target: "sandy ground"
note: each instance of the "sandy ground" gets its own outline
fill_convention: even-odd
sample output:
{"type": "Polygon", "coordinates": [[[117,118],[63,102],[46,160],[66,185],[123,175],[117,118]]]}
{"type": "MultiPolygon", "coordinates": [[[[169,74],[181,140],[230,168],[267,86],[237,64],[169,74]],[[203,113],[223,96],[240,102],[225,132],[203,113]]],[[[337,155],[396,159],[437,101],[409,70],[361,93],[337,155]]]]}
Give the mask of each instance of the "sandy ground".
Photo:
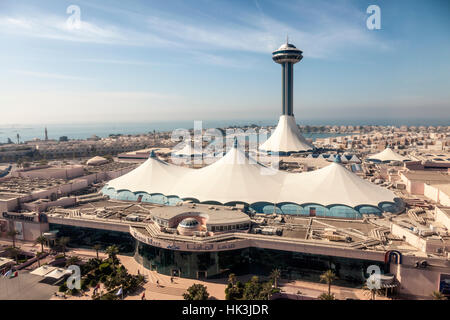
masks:
{"type": "MultiPolygon", "coordinates": [[[[183,300],[182,295],[188,287],[195,283],[199,283],[206,286],[211,298],[221,300],[225,299],[225,290],[227,283],[227,279],[210,280],[205,281],[181,278],[175,278],[172,283],[169,276],[163,275],[145,268],[136,262],[133,257],[119,255],[118,257],[130,274],[143,274],[146,278],[147,282],[144,286],[143,290],[133,295],[124,296],[125,300],[140,300],[144,291],[146,300],[183,300]]],[[[303,281],[288,281],[281,279],[279,282],[279,286],[283,292],[295,294],[300,291],[301,295],[312,297],[316,297],[327,291],[327,284],[315,283],[303,281]]],[[[337,299],[368,299],[367,293],[360,289],[332,286],[331,290],[337,299]]],[[[95,250],[77,249],[69,249],[67,253],[68,256],[76,255],[82,258],[92,258],[96,256],[95,250]]],[[[15,244],[24,250],[33,252],[40,251],[40,245],[29,243],[24,243],[19,241],[15,244]]],[[[81,300],[90,299],[94,289],[91,289],[80,296],[75,297],[67,296],[66,299],[70,299],[81,300]]],[[[248,275],[246,276],[238,277],[238,281],[245,282],[252,276],[248,275]]],[[[31,270],[37,267],[37,262],[33,265],[25,269],[31,270]]],[[[100,258],[106,258],[106,254],[99,252],[100,258]]],[[[64,299],[54,295],[50,299],[64,299]]],[[[0,241],[0,244],[11,244],[7,241],[0,241]]],[[[386,298],[377,296],[377,300],[385,300],[386,298]]],[[[42,259],[41,265],[46,262],[47,259],[42,259]]],[[[106,291],[102,286],[100,290],[106,291]]],[[[57,291],[57,286],[54,291],[57,291]]]]}

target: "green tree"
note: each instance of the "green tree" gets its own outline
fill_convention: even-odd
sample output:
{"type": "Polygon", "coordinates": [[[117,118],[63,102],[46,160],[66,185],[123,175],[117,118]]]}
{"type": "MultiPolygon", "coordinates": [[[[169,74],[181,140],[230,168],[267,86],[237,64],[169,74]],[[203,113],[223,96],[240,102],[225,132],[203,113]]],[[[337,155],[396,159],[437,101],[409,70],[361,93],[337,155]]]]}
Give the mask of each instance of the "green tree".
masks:
{"type": "Polygon", "coordinates": [[[232,285],[230,282],[225,290],[225,299],[228,300],[237,300],[242,299],[244,290],[244,286],[240,281],[236,282],[236,285],[232,285]]]}
{"type": "Polygon", "coordinates": [[[20,254],[21,250],[17,248],[13,247],[8,247],[7,249],[6,247],[6,251],[8,255],[8,256],[15,259],[16,263],[18,263],[18,255],[20,254]]]}
{"type": "Polygon", "coordinates": [[[248,300],[260,300],[260,295],[262,290],[262,286],[259,280],[259,276],[254,276],[245,284],[244,288],[243,299],[248,300]]]}
{"type": "Polygon", "coordinates": [[[336,275],[335,274],[332,270],[328,270],[320,276],[320,281],[328,284],[328,295],[331,295],[331,285],[333,281],[337,279],[336,275]]]}
{"type": "Polygon", "coordinates": [[[40,264],[40,258],[43,253],[44,252],[37,252],[36,254],[38,265],[38,267],[42,266],[40,264]]]}
{"type": "Polygon", "coordinates": [[[117,255],[119,252],[119,250],[117,246],[116,245],[112,245],[108,247],[107,246],[106,253],[114,266],[115,266],[118,261],[117,256],[117,255]]]}
{"type": "Polygon", "coordinates": [[[319,298],[317,299],[322,300],[335,300],[335,298],[334,294],[323,293],[317,297],[319,298]]]}
{"type": "Polygon", "coordinates": [[[95,244],[93,247],[96,252],[96,256],[98,260],[99,258],[99,250],[103,247],[99,244],[95,244]]]}
{"type": "Polygon", "coordinates": [[[236,275],[233,273],[231,273],[228,277],[228,283],[232,285],[233,286],[235,285],[236,281],[236,275]]]}
{"type": "Polygon", "coordinates": [[[431,295],[433,300],[447,300],[447,298],[444,294],[439,291],[434,291],[431,295]]]}
{"type": "Polygon", "coordinates": [[[273,269],[270,275],[270,279],[272,280],[275,287],[276,289],[278,286],[278,280],[281,276],[281,271],[278,269],[273,269]]]}
{"type": "Polygon", "coordinates": [[[44,236],[42,235],[37,238],[36,238],[35,242],[36,244],[40,244],[41,246],[41,252],[44,252],[44,246],[47,242],[47,238],[44,236]]]}
{"type": "Polygon", "coordinates": [[[16,236],[19,235],[19,232],[15,230],[10,230],[9,232],[8,230],[7,236],[11,238],[13,243],[13,248],[15,248],[15,246],[16,236]]]}
{"type": "Polygon", "coordinates": [[[270,300],[273,293],[279,292],[279,289],[274,287],[272,280],[269,281],[265,282],[264,282],[261,287],[261,291],[259,296],[259,300],[270,300]]]}
{"type": "Polygon", "coordinates": [[[201,284],[194,284],[188,288],[186,293],[183,294],[183,298],[186,300],[206,300],[209,298],[209,294],[207,291],[207,287],[201,284]]]}
{"type": "Polygon", "coordinates": [[[69,237],[63,237],[59,239],[58,244],[63,252],[64,258],[66,257],[66,252],[67,244],[69,243],[70,239],[69,237]]]}
{"type": "Polygon", "coordinates": [[[80,265],[82,261],[78,256],[72,256],[68,258],[66,262],[66,266],[75,265],[80,265]]]}

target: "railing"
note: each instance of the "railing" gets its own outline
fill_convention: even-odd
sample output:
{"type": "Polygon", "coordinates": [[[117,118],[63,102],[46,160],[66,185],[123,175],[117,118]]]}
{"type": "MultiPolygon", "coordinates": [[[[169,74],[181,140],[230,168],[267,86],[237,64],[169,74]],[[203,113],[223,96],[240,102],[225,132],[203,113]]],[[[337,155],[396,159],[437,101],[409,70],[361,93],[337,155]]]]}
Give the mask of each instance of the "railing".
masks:
{"type": "MultiPolygon", "coordinates": [[[[149,233],[150,237],[167,241],[190,242],[199,244],[219,241],[248,240],[258,240],[275,242],[279,243],[316,245],[323,245],[329,248],[349,249],[354,250],[353,245],[355,244],[346,244],[348,243],[337,244],[315,240],[309,240],[293,238],[274,236],[255,234],[233,232],[202,238],[204,237],[193,237],[169,234],[165,234],[157,229],[156,228],[155,224],[145,226],[146,231],[149,233]]],[[[379,243],[379,241],[375,239],[370,239],[356,243],[355,243],[357,247],[365,247],[375,243],[375,242],[379,243]]],[[[366,250],[368,251],[379,252],[375,250],[366,250]]]]}

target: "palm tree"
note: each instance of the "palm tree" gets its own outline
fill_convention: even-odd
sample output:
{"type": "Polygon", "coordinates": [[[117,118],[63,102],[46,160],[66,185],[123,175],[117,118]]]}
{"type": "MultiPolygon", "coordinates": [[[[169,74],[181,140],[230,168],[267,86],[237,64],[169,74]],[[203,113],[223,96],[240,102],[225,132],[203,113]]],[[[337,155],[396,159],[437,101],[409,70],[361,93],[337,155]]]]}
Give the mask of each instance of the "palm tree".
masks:
{"type": "Polygon", "coordinates": [[[75,265],[79,265],[81,261],[81,259],[77,256],[71,256],[66,262],[66,266],[75,265]]]}
{"type": "Polygon", "coordinates": [[[119,250],[117,246],[115,245],[110,245],[106,250],[106,252],[108,256],[111,260],[114,266],[116,263],[117,259],[117,255],[119,252],[119,250]]]}
{"type": "Polygon", "coordinates": [[[236,275],[233,273],[231,273],[228,278],[228,283],[229,283],[233,286],[235,285],[236,281],[236,275]]]}
{"type": "Polygon", "coordinates": [[[65,259],[66,255],[66,251],[67,245],[69,243],[70,239],[69,237],[63,237],[59,239],[59,245],[62,249],[64,257],[65,259]]]}
{"type": "Polygon", "coordinates": [[[8,231],[7,235],[12,238],[13,244],[13,248],[15,248],[15,244],[16,236],[20,234],[18,231],[14,230],[9,230],[11,231],[8,231]]]}
{"type": "Polygon", "coordinates": [[[281,276],[281,271],[278,269],[273,269],[270,275],[270,279],[272,279],[274,284],[274,287],[277,288],[278,286],[278,280],[281,276]]]}
{"type": "Polygon", "coordinates": [[[18,256],[21,251],[17,248],[13,247],[9,247],[7,248],[6,249],[7,253],[8,251],[8,256],[16,258],[15,259],[16,263],[18,263],[18,256]]]}
{"type": "Polygon", "coordinates": [[[447,300],[447,297],[439,291],[434,291],[431,295],[434,301],[435,300],[447,300]]]}
{"type": "Polygon", "coordinates": [[[328,295],[331,295],[331,285],[333,281],[337,279],[336,275],[335,274],[332,270],[328,270],[320,276],[320,282],[324,282],[328,284],[328,295]]]}
{"type": "Polygon", "coordinates": [[[35,242],[36,244],[40,244],[41,246],[41,252],[44,252],[44,246],[47,242],[47,238],[44,236],[42,235],[37,238],[36,238],[35,242]]]}
{"type": "Polygon", "coordinates": [[[370,288],[365,284],[362,289],[366,295],[370,297],[370,300],[375,300],[378,291],[375,287],[371,286],[370,288]]]}
{"type": "Polygon", "coordinates": [[[99,250],[103,247],[99,244],[95,244],[93,247],[96,252],[97,261],[99,258],[99,250]]]}
{"type": "Polygon", "coordinates": [[[363,287],[364,293],[369,296],[370,296],[370,300],[375,300],[377,295],[383,295],[383,290],[378,287],[377,289],[376,280],[371,277],[369,277],[368,281],[363,287]],[[372,285],[368,286],[368,283],[372,285]]]}
{"type": "Polygon", "coordinates": [[[42,252],[37,252],[36,254],[38,265],[38,267],[42,266],[40,264],[40,256],[44,253],[42,252]]]}

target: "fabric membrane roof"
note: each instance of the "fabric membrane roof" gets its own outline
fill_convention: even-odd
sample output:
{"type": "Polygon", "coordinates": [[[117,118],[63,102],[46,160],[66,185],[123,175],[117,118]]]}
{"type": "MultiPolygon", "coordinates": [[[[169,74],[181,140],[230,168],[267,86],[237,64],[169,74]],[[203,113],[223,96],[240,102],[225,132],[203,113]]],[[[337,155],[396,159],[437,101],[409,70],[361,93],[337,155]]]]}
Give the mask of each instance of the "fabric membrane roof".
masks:
{"type": "Polygon", "coordinates": [[[276,128],[267,141],[261,144],[259,148],[261,150],[275,152],[289,152],[304,151],[313,150],[314,147],[305,140],[300,131],[296,123],[295,116],[281,115],[278,123],[276,128]]]}
{"type": "Polygon", "coordinates": [[[384,150],[383,151],[368,157],[368,160],[390,161],[401,161],[410,160],[406,157],[402,156],[395,152],[390,148],[389,147],[384,150]]]}
{"type": "Polygon", "coordinates": [[[191,146],[191,142],[189,142],[185,144],[183,148],[179,150],[173,151],[173,154],[177,156],[202,156],[203,152],[202,151],[198,151],[194,148],[191,146]]]}
{"type": "Polygon", "coordinates": [[[290,202],[298,204],[307,203],[315,203],[323,205],[339,204],[353,207],[364,204],[376,206],[381,202],[393,202],[396,197],[394,193],[361,178],[338,163],[333,163],[321,169],[309,172],[297,173],[290,173],[270,168],[263,165],[250,158],[239,148],[235,145],[226,155],[211,165],[198,169],[194,169],[173,165],[160,160],[153,156],[136,169],[118,178],[109,181],[105,188],[113,188],[117,191],[126,190],[133,192],[145,192],[149,194],[162,194],[166,196],[177,196],[182,199],[193,198],[201,202],[210,201],[216,201],[222,204],[239,201],[247,203],[266,202],[275,203],[290,202]]]}

